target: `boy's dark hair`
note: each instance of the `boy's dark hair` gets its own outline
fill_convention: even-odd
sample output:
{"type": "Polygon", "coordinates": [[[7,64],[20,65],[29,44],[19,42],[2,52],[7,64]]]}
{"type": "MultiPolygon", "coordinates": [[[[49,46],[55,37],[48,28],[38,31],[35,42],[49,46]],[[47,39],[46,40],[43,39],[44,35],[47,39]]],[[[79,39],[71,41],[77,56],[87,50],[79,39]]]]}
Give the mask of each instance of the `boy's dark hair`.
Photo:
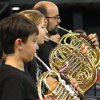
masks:
{"type": "Polygon", "coordinates": [[[14,53],[14,43],[17,38],[23,39],[21,40],[25,43],[26,42],[29,35],[33,34],[37,35],[39,34],[37,26],[35,24],[25,17],[22,15],[17,13],[12,15],[11,16],[6,18],[2,20],[1,19],[0,26],[0,41],[2,49],[6,55],[7,54],[14,53]]]}

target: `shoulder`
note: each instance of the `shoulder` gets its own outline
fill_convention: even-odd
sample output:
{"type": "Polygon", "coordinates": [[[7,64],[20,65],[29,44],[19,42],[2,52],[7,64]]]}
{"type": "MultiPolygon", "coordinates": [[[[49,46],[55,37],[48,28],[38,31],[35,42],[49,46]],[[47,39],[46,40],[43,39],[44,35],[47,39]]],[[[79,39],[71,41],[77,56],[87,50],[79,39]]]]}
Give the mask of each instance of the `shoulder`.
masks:
{"type": "Polygon", "coordinates": [[[0,72],[0,81],[1,79],[4,80],[8,79],[15,80],[19,80],[19,81],[23,80],[25,76],[25,72],[19,70],[8,65],[3,65],[2,67],[1,65],[0,72]]]}

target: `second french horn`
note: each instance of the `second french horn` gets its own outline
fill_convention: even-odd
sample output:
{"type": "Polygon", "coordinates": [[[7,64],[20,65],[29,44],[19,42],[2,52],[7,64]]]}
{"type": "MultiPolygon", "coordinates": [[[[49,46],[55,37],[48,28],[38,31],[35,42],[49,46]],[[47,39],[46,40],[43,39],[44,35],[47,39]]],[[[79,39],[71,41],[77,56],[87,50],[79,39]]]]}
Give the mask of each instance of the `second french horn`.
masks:
{"type": "Polygon", "coordinates": [[[85,37],[84,41],[78,38],[79,35],[80,37],[80,34],[77,34],[67,30],[68,34],[64,35],[61,39],[59,44],[52,50],[49,56],[49,61],[50,65],[53,70],[57,70],[58,71],[68,78],[70,79],[75,78],[77,81],[81,90],[82,95],[83,94],[92,86],[93,86],[97,79],[97,67],[99,63],[100,58],[99,55],[100,55],[99,50],[98,48],[93,49],[90,44],[86,39],[85,37]],[[90,53],[86,54],[80,51],[80,45],[84,42],[88,44],[86,45],[88,45],[90,49],[89,48],[89,52],[90,53]],[[70,36],[70,43],[68,43],[66,42],[67,38],[69,38],[70,36]]]}
{"type": "Polygon", "coordinates": [[[57,70],[52,70],[39,58],[36,54],[35,56],[44,66],[45,67],[46,67],[48,71],[41,74],[40,78],[37,84],[38,90],[38,94],[41,100],[43,99],[47,100],[51,99],[50,100],[52,99],[57,100],[85,100],[83,95],[76,91],[70,83],[66,84],[65,80],[62,79],[59,73],[60,72],[55,71],[57,70]],[[52,78],[54,81],[51,85],[52,78]],[[49,82],[48,80],[49,78],[49,82]]]}

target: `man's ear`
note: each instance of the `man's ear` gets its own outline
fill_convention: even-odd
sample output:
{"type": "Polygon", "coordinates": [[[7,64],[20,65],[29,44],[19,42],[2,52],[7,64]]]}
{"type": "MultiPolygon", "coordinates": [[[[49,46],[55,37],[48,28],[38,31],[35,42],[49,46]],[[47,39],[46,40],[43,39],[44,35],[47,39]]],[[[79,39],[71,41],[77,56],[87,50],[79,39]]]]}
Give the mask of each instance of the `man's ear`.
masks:
{"type": "Polygon", "coordinates": [[[15,40],[15,47],[17,47],[21,49],[22,45],[23,44],[22,39],[19,38],[15,40]]]}

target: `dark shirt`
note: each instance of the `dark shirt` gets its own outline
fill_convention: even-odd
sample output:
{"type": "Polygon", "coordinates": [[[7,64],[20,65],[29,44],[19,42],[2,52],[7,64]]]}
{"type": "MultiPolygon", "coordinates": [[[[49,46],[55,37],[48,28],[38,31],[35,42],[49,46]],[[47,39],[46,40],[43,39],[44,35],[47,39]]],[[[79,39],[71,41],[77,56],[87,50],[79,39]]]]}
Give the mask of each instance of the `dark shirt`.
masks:
{"type": "Polygon", "coordinates": [[[41,74],[42,72],[43,74],[42,70],[42,67],[45,67],[43,65],[41,66],[36,62],[38,62],[37,59],[34,58],[33,60],[25,64],[25,71],[31,76],[35,83],[36,85],[37,83],[37,82],[41,74]]]}
{"type": "Polygon", "coordinates": [[[0,100],[36,100],[38,99],[38,95],[36,85],[34,84],[34,80],[25,72],[15,68],[9,65],[3,65],[0,69],[0,100]]]}
{"type": "MultiPolygon", "coordinates": [[[[45,41],[43,45],[39,46],[39,50],[38,50],[37,54],[48,66],[49,67],[50,67],[49,62],[49,55],[53,48],[57,46],[57,44],[51,41],[45,41]]],[[[44,67],[42,67],[42,70],[44,71],[48,70],[44,67]]],[[[41,64],[40,63],[40,65],[41,65],[41,64]]]]}

